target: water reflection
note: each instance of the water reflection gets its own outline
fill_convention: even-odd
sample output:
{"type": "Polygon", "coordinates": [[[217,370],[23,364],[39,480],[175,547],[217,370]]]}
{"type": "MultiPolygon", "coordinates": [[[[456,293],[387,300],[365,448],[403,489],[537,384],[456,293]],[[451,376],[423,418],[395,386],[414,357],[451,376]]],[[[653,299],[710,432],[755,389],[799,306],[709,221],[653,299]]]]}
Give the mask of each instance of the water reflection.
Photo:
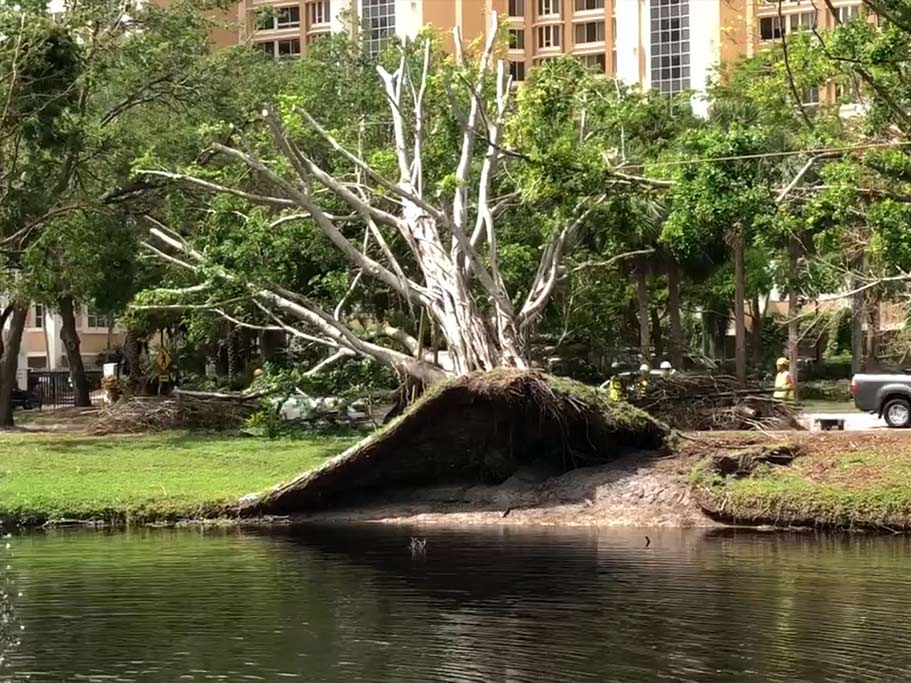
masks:
{"type": "Polygon", "coordinates": [[[16,538],[13,567],[22,595],[15,611],[25,628],[21,646],[12,652],[4,680],[60,681],[297,680],[318,681],[907,681],[911,666],[905,626],[911,601],[903,587],[910,547],[906,538],[650,531],[651,547],[644,548],[644,531],[548,533],[507,530],[460,532],[431,530],[425,555],[413,556],[409,548],[411,529],[374,526],[308,527],[278,532],[199,531],[65,532],[16,538]]]}

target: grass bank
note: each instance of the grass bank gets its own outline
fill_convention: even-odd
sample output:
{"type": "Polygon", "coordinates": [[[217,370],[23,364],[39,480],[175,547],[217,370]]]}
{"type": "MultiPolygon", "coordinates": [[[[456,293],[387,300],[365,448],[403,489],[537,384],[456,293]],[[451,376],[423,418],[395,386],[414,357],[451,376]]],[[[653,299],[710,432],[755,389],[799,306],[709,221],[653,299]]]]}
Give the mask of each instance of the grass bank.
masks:
{"type": "Polygon", "coordinates": [[[248,493],[266,489],[314,467],[353,444],[357,437],[321,436],[274,440],[246,437],[172,432],[141,436],[103,437],[58,433],[0,433],[0,518],[7,524],[38,525],[50,520],[95,520],[117,524],[168,521],[209,516],[248,493]]]}
{"type": "Polygon", "coordinates": [[[860,434],[840,433],[806,435],[792,438],[801,454],[788,465],[760,464],[747,476],[722,476],[714,469],[711,459],[704,460],[693,470],[691,481],[696,497],[708,512],[725,521],[753,524],[895,530],[911,530],[911,434],[904,432],[872,432],[860,434]]]}

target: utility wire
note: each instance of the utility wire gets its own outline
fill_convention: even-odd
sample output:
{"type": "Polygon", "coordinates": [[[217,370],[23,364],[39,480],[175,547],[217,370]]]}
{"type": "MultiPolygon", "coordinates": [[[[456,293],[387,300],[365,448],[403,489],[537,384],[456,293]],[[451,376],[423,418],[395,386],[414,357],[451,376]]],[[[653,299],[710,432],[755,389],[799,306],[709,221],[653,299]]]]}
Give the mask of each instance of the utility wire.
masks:
{"type": "Polygon", "coordinates": [[[775,152],[757,153],[753,154],[691,159],[683,159],[663,161],[658,161],[648,164],[639,164],[624,166],[624,168],[642,168],[646,166],[671,166],[688,165],[721,161],[730,161],[808,155],[821,155],[855,151],[869,149],[911,146],[911,141],[893,141],[895,142],[869,143],[839,147],[828,147],[775,152]]]}

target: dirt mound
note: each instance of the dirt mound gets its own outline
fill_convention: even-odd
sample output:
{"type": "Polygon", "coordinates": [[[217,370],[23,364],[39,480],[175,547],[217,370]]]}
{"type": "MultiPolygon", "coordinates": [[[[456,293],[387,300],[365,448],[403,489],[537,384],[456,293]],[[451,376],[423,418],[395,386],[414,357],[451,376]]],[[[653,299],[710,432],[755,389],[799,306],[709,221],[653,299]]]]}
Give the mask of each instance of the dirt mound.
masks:
{"type": "Polygon", "coordinates": [[[667,444],[669,429],[642,411],[623,403],[607,402],[605,394],[585,385],[535,372],[500,370],[461,377],[434,387],[405,414],[380,431],[314,471],[261,496],[244,501],[239,508],[242,515],[284,515],[327,507],[356,495],[373,492],[383,488],[409,486],[417,487],[448,482],[502,483],[523,466],[544,461],[565,471],[588,465],[605,463],[632,451],[661,449],[667,444]]]}

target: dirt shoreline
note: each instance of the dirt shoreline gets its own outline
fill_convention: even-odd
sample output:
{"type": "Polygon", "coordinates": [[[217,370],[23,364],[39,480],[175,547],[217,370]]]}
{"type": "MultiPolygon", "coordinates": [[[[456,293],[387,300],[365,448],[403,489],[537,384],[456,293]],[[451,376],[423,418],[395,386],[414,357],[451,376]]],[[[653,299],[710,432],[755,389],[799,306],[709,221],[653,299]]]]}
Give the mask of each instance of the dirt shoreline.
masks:
{"type": "Polygon", "coordinates": [[[692,495],[688,479],[694,461],[689,453],[676,453],[662,457],[646,454],[631,454],[608,464],[577,469],[561,474],[539,467],[524,467],[500,485],[467,484],[463,485],[445,485],[415,489],[383,490],[381,494],[357,499],[330,510],[261,520],[268,522],[365,522],[422,526],[543,526],[580,527],[614,526],[645,527],[716,527],[725,525],[706,516],[692,495]]]}

